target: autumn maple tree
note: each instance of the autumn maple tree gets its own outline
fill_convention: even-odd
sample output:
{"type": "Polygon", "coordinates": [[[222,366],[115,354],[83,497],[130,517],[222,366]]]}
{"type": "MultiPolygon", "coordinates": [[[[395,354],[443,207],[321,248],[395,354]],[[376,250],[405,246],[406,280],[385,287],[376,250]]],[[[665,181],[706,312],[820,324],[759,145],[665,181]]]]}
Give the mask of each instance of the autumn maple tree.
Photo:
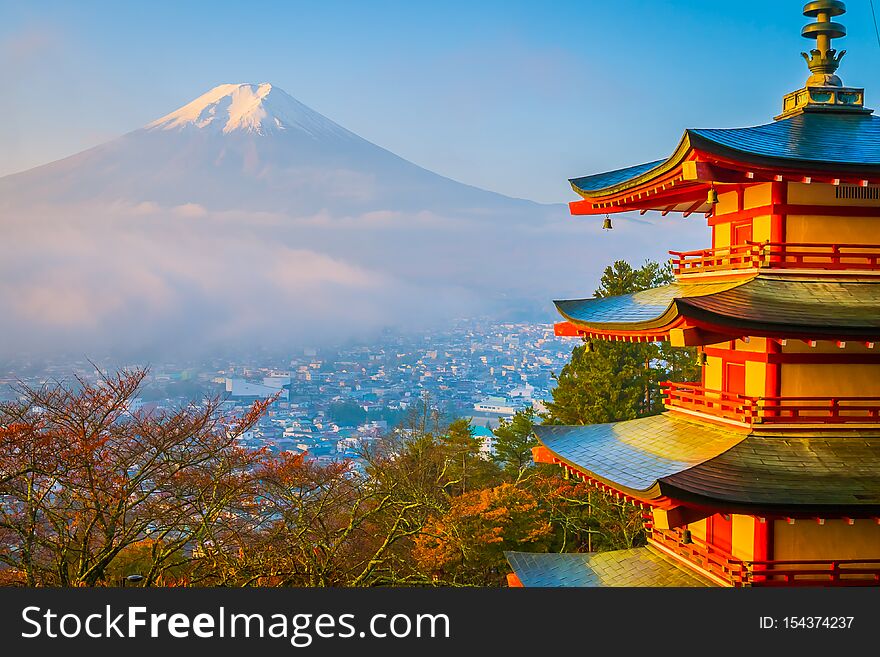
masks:
{"type": "Polygon", "coordinates": [[[250,478],[250,467],[258,454],[238,447],[237,438],[257,421],[267,402],[257,404],[241,418],[223,418],[216,399],[166,412],[129,412],[129,404],[145,378],[146,370],[135,370],[101,378],[95,386],[78,379],[76,386],[19,387],[19,400],[0,405],[3,448],[0,452],[0,538],[9,548],[0,551],[0,562],[23,573],[28,585],[92,586],[105,581],[112,562],[133,545],[150,540],[150,566],[145,575],[150,584],[184,546],[199,542],[250,478]]]}

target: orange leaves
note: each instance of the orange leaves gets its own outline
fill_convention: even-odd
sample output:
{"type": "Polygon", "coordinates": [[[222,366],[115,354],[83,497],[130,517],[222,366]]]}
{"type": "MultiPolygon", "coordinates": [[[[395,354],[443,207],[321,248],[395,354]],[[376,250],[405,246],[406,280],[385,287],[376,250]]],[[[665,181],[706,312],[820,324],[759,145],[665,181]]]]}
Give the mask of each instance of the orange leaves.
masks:
{"type": "Polygon", "coordinates": [[[537,548],[552,536],[552,528],[535,495],[525,488],[506,483],[496,487],[467,493],[453,499],[449,509],[445,514],[435,517],[427,524],[423,533],[415,541],[414,557],[425,568],[433,572],[441,572],[455,580],[463,576],[472,577],[481,573],[488,574],[503,563],[503,551],[509,549],[522,549],[525,544],[537,548]]]}
{"type": "Polygon", "coordinates": [[[19,401],[0,405],[1,449],[0,454],[0,523],[17,549],[0,554],[0,562],[25,572],[31,585],[42,583],[64,585],[94,585],[106,580],[122,555],[139,555],[148,582],[154,580],[171,563],[178,562],[181,549],[238,514],[242,493],[249,493],[259,455],[237,447],[228,427],[251,427],[266,406],[256,405],[245,417],[227,424],[219,417],[219,400],[153,414],[129,413],[128,406],[147,374],[143,369],[103,376],[95,386],[78,379],[76,386],[57,385],[37,389],[20,386],[19,401]]]}

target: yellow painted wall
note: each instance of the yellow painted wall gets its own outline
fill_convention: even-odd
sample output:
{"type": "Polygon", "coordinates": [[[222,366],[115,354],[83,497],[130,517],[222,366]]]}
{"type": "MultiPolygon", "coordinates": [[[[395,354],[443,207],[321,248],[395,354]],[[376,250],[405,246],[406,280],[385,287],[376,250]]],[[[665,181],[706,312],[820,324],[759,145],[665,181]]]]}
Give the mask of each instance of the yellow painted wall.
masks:
{"type": "MultiPolygon", "coordinates": [[[[789,215],[786,219],[786,240],[790,242],[876,244],[880,239],[880,219],[873,217],[825,217],[802,215],[789,215]]],[[[836,198],[836,186],[829,184],[788,183],[788,203],[792,205],[820,205],[854,207],[880,207],[880,199],[836,198]]]]}
{"type": "Polygon", "coordinates": [[[783,520],[774,521],[773,528],[774,537],[773,556],[775,560],[846,559],[880,559],[880,526],[872,519],[858,519],[854,525],[849,525],[843,520],[826,520],[824,525],[820,525],[814,520],[797,520],[792,526],[783,520]]]}
{"type": "Polygon", "coordinates": [[[767,215],[756,217],[753,220],[753,234],[752,241],[759,242],[771,241],[771,218],[767,215]]]}
{"type": "MultiPolygon", "coordinates": [[[[745,188],[743,206],[745,210],[770,205],[772,186],[770,183],[766,183],[745,188]]],[[[759,216],[752,219],[752,241],[766,241],[770,239],[770,227],[771,223],[769,215],[765,216],[759,216]]]]}
{"type": "Polygon", "coordinates": [[[788,183],[788,203],[794,205],[829,205],[875,207],[880,207],[880,199],[836,199],[836,186],[826,183],[788,183]]]}
{"type": "Polygon", "coordinates": [[[704,366],[705,378],[705,388],[712,390],[722,390],[723,375],[722,358],[708,355],[706,365],[704,366]]]}
{"type": "Polygon", "coordinates": [[[745,366],[746,382],[745,395],[755,397],[763,397],[766,392],[766,371],[767,367],[765,363],[753,362],[746,362],[745,366]]]}
{"type": "Polygon", "coordinates": [[[737,515],[732,515],[731,519],[732,523],[731,533],[732,535],[732,552],[733,556],[744,560],[754,560],[754,554],[755,518],[751,516],[737,515]]]}
{"type": "Polygon", "coordinates": [[[877,244],[880,240],[880,218],[874,217],[827,217],[796,215],[788,215],[786,219],[786,240],[790,242],[822,243],[835,244],[877,244]]]}
{"type": "Polygon", "coordinates": [[[766,351],[766,338],[756,337],[750,337],[748,342],[741,339],[735,340],[735,349],[738,351],[754,352],[763,353],[766,351]]]}
{"type": "Polygon", "coordinates": [[[693,538],[705,541],[706,537],[706,520],[705,519],[689,524],[688,523],[687,527],[691,532],[693,538]]]}
{"type": "Polygon", "coordinates": [[[713,226],[713,248],[724,248],[730,246],[730,225],[725,223],[719,225],[713,226]]]}
{"type": "MultiPolygon", "coordinates": [[[[746,395],[753,396],[764,396],[766,389],[766,364],[758,362],[745,362],[746,395]]],[[[715,356],[708,356],[704,369],[705,373],[705,387],[710,390],[722,390],[724,375],[723,358],[715,356]]],[[[747,344],[742,339],[735,342],[736,351],[756,352],[763,353],[766,348],[766,339],[752,337],[747,344]]],[[[725,342],[711,346],[722,349],[728,349],[729,343],[725,342]]]]}
{"type": "Polygon", "coordinates": [[[770,205],[771,201],[771,197],[772,183],[763,184],[746,187],[744,191],[744,209],[748,209],[770,205]]]}
{"type": "Polygon", "coordinates": [[[718,198],[718,203],[716,207],[716,214],[726,214],[738,211],[738,192],[732,190],[731,192],[719,193],[718,198]]]}
{"type": "Polygon", "coordinates": [[[880,396],[880,365],[837,365],[815,364],[784,364],[780,368],[781,396],[849,397],[866,396],[880,396]]]}

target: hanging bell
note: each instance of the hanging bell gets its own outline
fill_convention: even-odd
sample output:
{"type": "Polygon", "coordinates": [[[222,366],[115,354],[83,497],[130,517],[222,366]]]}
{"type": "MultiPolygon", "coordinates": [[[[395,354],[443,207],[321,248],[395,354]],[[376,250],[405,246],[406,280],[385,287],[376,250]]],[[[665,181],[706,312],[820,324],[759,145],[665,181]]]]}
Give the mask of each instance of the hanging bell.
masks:
{"type": "Polygon", "coordinates": [[[693,542],[690,529],[684,529],[682,536],[681,544],[685,545],[694,543],[693,542]]]}
{"type": "Polygon", "coordinates": [[[606,216],[603,223],[603,230],[612,230],[613,228],[612,222],[610,216],[611,215],[606,215],[606,216]]]}
{"type": "Polygon", "coordinates": [[[707,202],[709,205],[714,207],[719,201],[718,194],[714,187],[711,187],[708,193],[707,202]]]}
{"type": "Polygon", "coordinates": [[[594,342],[590,341],[586,343],[585,348],[585,352],[588,353],[594,353],[595,351],[595,347],[594,342]]]}
{"type": "Polygon", "coordinates": [[[704,351],[700,351],[697,356],[697,360],[698,364],[702,366],[707,364],[708,359],[707,355],[704,351]]]}

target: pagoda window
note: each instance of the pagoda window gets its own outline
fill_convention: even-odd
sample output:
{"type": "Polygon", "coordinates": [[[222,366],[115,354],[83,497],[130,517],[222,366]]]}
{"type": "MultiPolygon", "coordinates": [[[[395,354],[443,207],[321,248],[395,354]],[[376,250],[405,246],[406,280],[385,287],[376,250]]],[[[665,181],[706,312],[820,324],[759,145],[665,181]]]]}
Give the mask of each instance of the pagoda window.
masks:
{"type": "Polygon", "coordinates": [[[880,188],[876,187],[868,187],[845,185],[835,186],[835,199],[855,199],[876,200],[880,199],[880,188]]]}

